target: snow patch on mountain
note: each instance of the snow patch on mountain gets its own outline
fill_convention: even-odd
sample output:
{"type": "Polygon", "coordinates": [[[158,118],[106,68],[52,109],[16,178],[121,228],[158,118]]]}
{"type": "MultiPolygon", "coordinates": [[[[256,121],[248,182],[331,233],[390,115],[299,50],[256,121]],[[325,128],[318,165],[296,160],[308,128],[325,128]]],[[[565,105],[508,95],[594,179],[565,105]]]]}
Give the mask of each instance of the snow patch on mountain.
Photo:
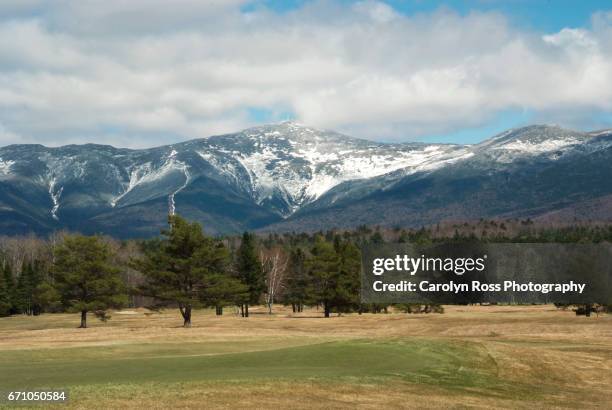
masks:
{"type": "Polygon", "coordinates": [[[109,200],[111,207],[116,207],[119,202],[137,187],[144,184],[150,184],[162,179],[170,173],[179,170],[185,174],[186,178],[185,185],[168,194],[173,198],[169,199],[169,209],[173,215],[175,207],[174,200],[174,195],[187,186],[190,181],[190,175],[188,170],[189,166],[184,162],[177,159],[178,152],[173,148],[160,167],[156,168],[151,161],[141,164],[132,164],[125,170],[129,176],[129,180],[120,182],[124,190],[109,200]]]}
{"type": "Polygon", "coordinates": [[[474,156],[474,152],[467,148],[462,148],[451,152],[438,155],[440,156],[433,157],[413,167],[406,167],[404,175],[413,174],[417,172],[429,172],[460,161],[468,159],[474,156]]]}
{"type": "Polygon", "coordinates": [[[241,132],[188,141],[170,146],[139,150],[130,150],[94,145],[47,148],[39,146],[15,146],[0,148],[0,176],[3,180],[30,181],[49,195],[53,207],[48,211],[49,202],[45,200],[43,212],[50,212],[52,219],[59,220],[60,203],[70,201],[71,207],[80,200],[87,207],[97,206],[115,208],[161,199],[167,202],[168,212],[173,215],[177,210],[177,196],[199,179],[205,187],[209,180],[244,200],[286,218],[332,191],[349,192],[341,185],[347,182],[372,180],[367,189],[387,189],[405,176],[417,173],[426,173],[475,156],[473,164],[484,169],[504,167],[522,158],[553,160],[571,155],[607,149],[612,143],[610,130],[584,133],[547,126],[531,126],[507,131],[477,145],[428,144],[418,143],[386,144],[352,138],[330,131],[319,130],[294,123],[282,123],[247,129],[241,132]]]}
{"type": "Polygon", "coordinates": [[[53,206],[50,212],[53,219],[59,220],[57,213],[59,209],[60,205],[60,198],[63,192],[63,187],[56,189],[57,182],[57,178],[53,177],[49,183],[49,187],[48,191],[52,201],[53,206]]]}
{"type": "Polygon", "coordinates": [[[606,130],[602,130],[589,133],[589,135],[593,136],[594,137],[605,135],[612,135],[612,129],[608,129],[606,130]]]}
{"type": "Polygon", "coordinates": [[[573,145],[579,144],[581,141],[575,138],[567,138],[565,139],[551,139],[540,141],[524,141],[520,139],[515,140],[494,148],[497,150],[505,150],[518,151],[525,154],[539,154],[554,151],[573,145]]]}
{"type": "Polygon", "coordinates": [[[0,159],[0,174],[5,175],[6,175],[10,174],[12,166],[16,163],[12,160],[6,160],[6,161],[1,158],[0,159]]]}
{"type": "Polygon", "coordinates": [[[286,218],[305,205],[314,201],[336,186],[347,181],[372,178],[404,169],[416,171],[430,169],[468,153],[459,146],[412,144],[384,144],[350,138],[333,132],[321,131],[293,123],[283,123],[278,125],[253,128],[240,133],[218,138],[207,149],[198,152],[199,156],[215,168],[219,174],[231,180],[242,181],[240,188],[249,193],[256,203],[263,204],[267,201],[281,200],[287,206],[277,211],[286,218]]]}
{"type": "Polygon", "coordinates": [[[172,192],[169,196],[169,214],[171,215],[175,215],[176,209],[175,195],[177,194],[188,186],[190,181],[191,176],[188,168],[184,163],[182,169],[185,175],[185,181],[183,185],[179,187],[176,191],[172,192]]]}
{"type": "Polygon", "coordinates": [[[119,201],[129,193],[139,184],[147,177],[151,175],[151,169],[152,167],[150,162],[140,165],[135,166],[127,171],[130,176],[128,183],[123,182],[124,191],[120,195],[116,196],[111,199],[110,204],[113,207],[115,207],[119,201]]]}

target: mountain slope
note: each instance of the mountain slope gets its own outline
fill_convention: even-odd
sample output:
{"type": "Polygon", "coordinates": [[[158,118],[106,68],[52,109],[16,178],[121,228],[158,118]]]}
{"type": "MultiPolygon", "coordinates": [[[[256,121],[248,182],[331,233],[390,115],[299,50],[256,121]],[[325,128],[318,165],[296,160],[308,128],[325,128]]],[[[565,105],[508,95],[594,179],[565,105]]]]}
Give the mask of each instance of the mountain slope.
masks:
{"type": "Polygon", "coordinates": [[[35,145],[14,145],[0,148],[0,234],[46,233],[59,229],[107,233],[123,237],[145,237],[155,235],[164,227],[167,214],[177,212],[203,223],[208,232],[233,233],[247,229],[308,230],[354,226],[359,224],[422,225],[442,220],[504,216],[537,216],[611,194],[612,132],[583,133],[546,126],[533,126],[508,131],[476,145],[426,144],[421,143],[391,144],[376,143],[287,122],[248,129],[241,132],[143,150],[130,150],[92,144],[51,148],[35,145]]]}
{"type": "MultiPolygon", "coordinates": [[[[459,220],[502,217],[533,217],[596,198],[604,197],[612,192],[612,132],[581,133],[543,126],[533,126],[506,132],[470,148],[472,155],[428,172],[419,172],[404,176],[386,175],[365,181],[355,181],[337,186],[315,203],[304,208],[290,220],[269,228],[290,230],[311,229],[322,229],[326,226],[350,227],[360,224],[380,224],[392,226],[416,226],[436,223],[442,220],[459,220]]],[[[581,219],[612,220],[612,213],[584,214],[581,219]]]]}

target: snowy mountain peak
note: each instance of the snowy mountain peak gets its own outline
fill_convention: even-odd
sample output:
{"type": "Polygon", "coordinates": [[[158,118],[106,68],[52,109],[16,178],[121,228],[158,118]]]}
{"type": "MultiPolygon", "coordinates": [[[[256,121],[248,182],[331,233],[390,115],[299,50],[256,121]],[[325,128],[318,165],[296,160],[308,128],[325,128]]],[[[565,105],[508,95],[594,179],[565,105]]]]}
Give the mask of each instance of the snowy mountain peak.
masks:
{"type": "Polygon", "coordinates": [[[531,156],[548,155],[555,159],[559,156],[559,152],[584,143],[593,137],[587,133],[563,129],[555,125],[532,125],[520,128],[512,129],[499,134],[475,146],[475,150],[483,153],[487,156],[496,158],[500,163],[508,163],[513,161],[517,158],[525,156],[531,156]]]}
{"type": "Polygon", "coordinates": [[[0,212],[21,212],[26,209],[37,209],[26,217],[26,225],[35,220],[46,227],[63,226],[73,220],[95,218],[94,227],[111,219],[120,226],[153,207],[163,214],[186,213],[212,215],[205,223],[221,225],[229,220],[237,226],[255,226],[255,222],[244,222],[247,215],[262,224],[281,219],[294,218],[313,209],[323,209],[378,190],[390,190],[407,178],[418,179],[445,172],[451,172],[463,166],[480,174],[502,171],[509,173],[528,162],[541,164],[607,150],[612,146],[612,133],[608,130],[586,133],[539,125],[509,130],[479,144],[473,145],[409,143],[388,144],[353,138],[333,131],[319,130],[293,121],[255,127],[231,134],[219,135],[150,149],[132,150],[92,144],[49,148],[39,145],[14,145],[0,148],[0,212]],[[116,215],[123,215],[124,220],[115,220],[116,215]],[[20,195],[28,199],[20,203],[20,195]]]}
{"type": "Polygon", "coordinates": [[[273,207],[280,215],[287,217],[305,205],[316,200],[331,189],[346,181],[366,179],[401,170],[407,173],[430,167],[454,157],[467,154],[462,146],[414,144],[384,144],[353,138],[331,131],[323,131],[290,122],[250,128],[239,133],[212,137],[203,141],[198,154],[232,181],[240,181],[239,186],[251,195],[258,204],[273,207]],[[242,174],[248,177],[241,180],[242,174]]]}

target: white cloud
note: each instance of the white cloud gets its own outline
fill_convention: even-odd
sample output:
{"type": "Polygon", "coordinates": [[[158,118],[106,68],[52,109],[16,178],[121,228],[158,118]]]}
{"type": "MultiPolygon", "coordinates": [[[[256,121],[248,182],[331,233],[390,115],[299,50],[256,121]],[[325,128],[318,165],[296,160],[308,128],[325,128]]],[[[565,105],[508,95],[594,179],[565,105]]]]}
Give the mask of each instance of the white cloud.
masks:
{"type": "Polygon", "coordinates": [[[9,131],[0,123],[0,146],[8,145],[14,143],[14,142],[19,140],[20,138],[19,136],[9,131]]]}
{"type": "Polygon", "coordinates": [[[391,6],[381,2],[375,1],[360,1],[354,5],[354,10],[367,16],[377,23],[387,23],[395,19],[398,15],[391,6]]]}
{"type": "Polygon", "coordinates": [[[592,48],[597,46],[597,42],[592,38],[588,31],[581,29],[564,28],[560,32],[543,36],[544,41],[553,45],[561,47],[567,47],[592,48]]]}
{"type": "Polygon", "coordinates": [[[528,110],[549,121],[568,125],[583,124],[594,112],[612,112],[612,13],[595,13],[591,27],[566,28],[556,33],[533,33],[511,26],[502,14],[475,12],[462,16],[446,9],[412,16],[402,15],[383,2],[365,1],[350,5],[326,1],[308,3],[300,9],[282,15],[262,8],[241,12],[242,0],[182,0],[170,3],[161,0],[51,1],[0,2],[0,123],[3,127],[0,143],[37,142],[54,145],[70,142],[106,142],[124,146],[148,146],[233,131],[253,124],[247,113],[250,107],[263,108],[276,112],[293,111],[300,123],[347,131],[366,138],[406,140],[483,125],[501,111],[528,110]]]}

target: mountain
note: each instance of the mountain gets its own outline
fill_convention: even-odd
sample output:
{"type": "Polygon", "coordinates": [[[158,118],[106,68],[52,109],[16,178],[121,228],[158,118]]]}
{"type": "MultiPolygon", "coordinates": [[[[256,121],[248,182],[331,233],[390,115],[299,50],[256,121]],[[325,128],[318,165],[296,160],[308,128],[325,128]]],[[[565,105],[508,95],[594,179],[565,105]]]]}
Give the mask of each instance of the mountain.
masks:
{"type": "MultiPolygon", "coordinates": [[[[38,145],[13,145],[0,148],[0,234],[47,233],[59,229],[106,233],[122,237],[146,237],[158,234],[165,225],[167,214],[176,212],[201,222],[210,233],[234,233],[249,229],[282,230],[313,230],[369,224],[416,226],[452,219],[565,215],[588,218],[592,213],[582,215],[576,210],[593,208],[593,202],[612,195],[612,130],[587,133],[540,125],[506,131],[477,145],[408,143],[384,144],[353,138],[330,131],[322,131],[290,122],[247,129],[238,133],[217,136],[149,149],[133,150],[90,144],[51,148],[38,145]]],[[[610,212],[599,212],[597,219],[610,219],[610,212]]]]}

